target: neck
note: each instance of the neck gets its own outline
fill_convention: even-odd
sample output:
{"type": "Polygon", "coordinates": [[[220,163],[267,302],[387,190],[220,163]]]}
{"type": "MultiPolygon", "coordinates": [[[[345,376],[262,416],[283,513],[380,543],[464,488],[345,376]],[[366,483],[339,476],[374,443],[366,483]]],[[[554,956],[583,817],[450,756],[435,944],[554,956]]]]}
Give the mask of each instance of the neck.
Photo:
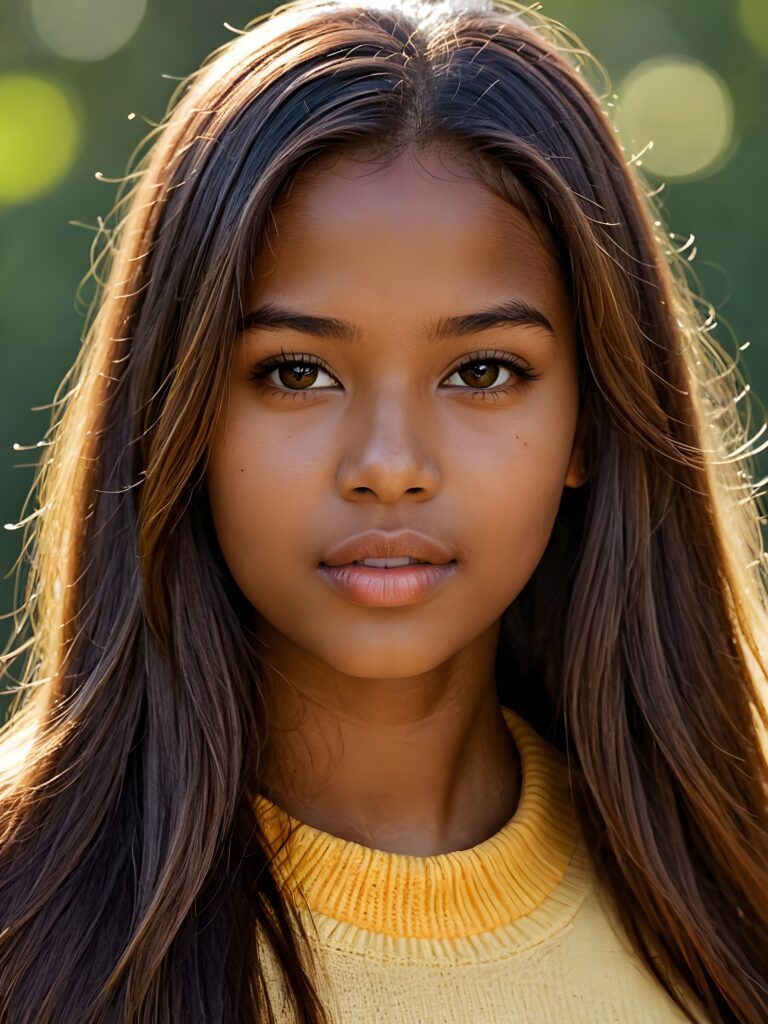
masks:
{"type": "Polygon", "coordinates": [[[273,663],[267,699],[267,719],[270,725],[260,787],[263,794],[297,820],[332,835],[387,852],[427,856],[471,848],[493,835],[514,815],[520,796],[520,759],[499,705],[493,671],[496,640],[482,644],[483,662],[479,673],[477,652],[462,651],[461,662],[423,678],[371,680],[302,675],[302,687],[295,686],[296,676],[273,663]]]}

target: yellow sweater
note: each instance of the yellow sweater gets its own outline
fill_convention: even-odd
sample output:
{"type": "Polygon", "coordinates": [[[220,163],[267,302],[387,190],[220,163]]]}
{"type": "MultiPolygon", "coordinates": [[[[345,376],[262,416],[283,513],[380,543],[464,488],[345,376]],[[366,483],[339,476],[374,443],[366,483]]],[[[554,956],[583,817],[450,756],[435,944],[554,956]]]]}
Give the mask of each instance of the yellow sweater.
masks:
{"type": "MultiPolygon", "coordinates": [[[[664,1024],[686,1020],[633,951],[588,856],[570,797],[566,759],[522,718],[503,707],[504,716],[518,749],[522,770],[521,797],[513,817],[493,836],[470,849],[424,857],[380,851],[331,835],[296,820],[261,794],[256,797],[256,812],[278,855],[273,866],[281,885],[299,909],[311,938],[312,955],[319,971],[318,990],[334,1024],[524,1024],[664,1024]]],[[[294,1020],[269,951],[264,949],[271,991],[280,1023],[294,1020]]],[[[696,1020],[707,1021],[697,1007],[696,1020]]]]}

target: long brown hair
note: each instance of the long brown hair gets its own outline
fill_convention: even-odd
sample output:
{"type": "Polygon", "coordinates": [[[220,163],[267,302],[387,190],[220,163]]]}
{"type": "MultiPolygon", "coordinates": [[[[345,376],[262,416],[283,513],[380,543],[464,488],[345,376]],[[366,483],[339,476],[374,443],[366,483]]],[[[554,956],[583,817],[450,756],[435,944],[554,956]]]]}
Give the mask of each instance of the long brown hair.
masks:
{"type": "Polygon", "coordinates": [[[0,1019],[4,1022],[250,1022],[274,1019],[255,932],[266,935],[300,1022],[325,1020],[299,919],[272,879],[267,849],[252,809],[266,733],[263,672],[246,605],[217,547],[203,484],[211,433],[226,399],[225,383],[248,278],[273,203],[311,158],[341,147],[388,154],[443,138],[462,146],[487,184],[545,225],[573,298],[590,420],[591,477],[585,487],[565,494],[545,557],[504,618],[498,682],[500,698],[513,707],[521,678],[572,766],[574,793],[595,858],[637,949],[675,999],[674,975],[690,986],[714,1022],[768,1020],[768,853],[766,791],[767,586],[743,380],[738,365],[713,338],[713,323],[672,246],[652,194],[618,142],[591,74],[600,67],[562,26],[509,0],[470,10],[298,0],[262,17],[213,55],[176,91],[163,124],[150,134],[95,245],[92,270],[98,287],[78,358],[54,407],[24,547],[27,596],[4,666],[21,665],[12,715],[0,734],[0,1019]]]}

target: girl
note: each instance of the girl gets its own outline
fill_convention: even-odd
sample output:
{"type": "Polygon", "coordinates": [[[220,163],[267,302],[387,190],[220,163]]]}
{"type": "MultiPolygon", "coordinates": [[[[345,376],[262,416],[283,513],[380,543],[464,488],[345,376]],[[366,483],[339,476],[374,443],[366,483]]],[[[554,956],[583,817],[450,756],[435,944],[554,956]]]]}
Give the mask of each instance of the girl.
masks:
{"type": "Polygon", "coordinates": [[[410,1022],[761,1022],[768,1019],[768,842],[766,836],[766,579],[738,369],[714,341],[653,208],[582,71],[581,51],[559,25],[508,0],[470,9],[300,0],[256,21],[184,83],[118,209],[93,273],[110,264],[71,383],[52,428],[29,539],[28,634],[6,656],[6,669],[26,651],[20,697],[3,731],[0,845],[0,1013],[3,1022],[410,1022]]]}

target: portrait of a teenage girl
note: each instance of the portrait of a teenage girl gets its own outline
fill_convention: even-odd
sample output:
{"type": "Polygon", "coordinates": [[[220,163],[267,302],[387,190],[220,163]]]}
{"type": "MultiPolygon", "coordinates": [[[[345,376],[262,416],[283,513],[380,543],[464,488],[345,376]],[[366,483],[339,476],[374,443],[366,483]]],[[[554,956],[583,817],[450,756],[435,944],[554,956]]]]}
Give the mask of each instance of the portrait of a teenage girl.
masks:
{"type": "Polygon", "coordinates": [[[51,418],[25,537],[24,617],[2,662],[4,688],[15,696],[0,732],[0,1023],[13,1024],[764,1024],[768,1019],[768,591],[755,467],[737,372],[681,268],[642,170],[629,160],[569,31],[535,7],[505,0],[424,4],[418,0],[295,0],[251,21],[181,82],[125,184],[97,258],[98,294],[51,418]]]}

